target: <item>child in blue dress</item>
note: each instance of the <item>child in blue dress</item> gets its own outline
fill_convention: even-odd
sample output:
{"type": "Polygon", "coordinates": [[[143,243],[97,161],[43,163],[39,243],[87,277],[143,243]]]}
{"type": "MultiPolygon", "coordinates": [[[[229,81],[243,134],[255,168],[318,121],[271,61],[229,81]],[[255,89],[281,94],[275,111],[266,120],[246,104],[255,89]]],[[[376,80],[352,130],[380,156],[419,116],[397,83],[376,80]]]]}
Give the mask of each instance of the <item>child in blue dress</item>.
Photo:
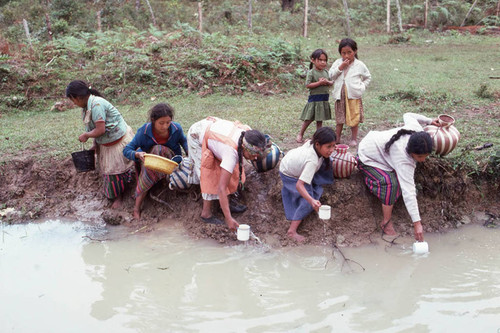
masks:
{"type": "Polygon", "coordinates": [[[329,74],[326,69],[328,57],[325,51],[321,49],[317,49],[312,53],[311,58],[310,69],[307,74],[306,81],[306,88],[310,90],[308,101],[301,114],[300,118],[303,122],[299,133],[296,139],[297,143],[303,143],[303,137],[306,130],[313,121],[316,121],[316,125],[317,129],[321,128],[324,120],[331,120],[331,111],[329,101],[329,90],[333,83],[334,82],[329,80],[329,74]]]}
{"type": "Polygon", "coordinates": [[[331,127],[322,127],[315,132],[312,139],[301,146],[291,150],[285,155],[280,164],[280,176],[283,182],[282,193],[282,197],[286,219],[292,221],[286,235],[299,242],[303,242],[305,237],[297,233],[297,229],[304,218],[310,214],[313,210],[318,211],[321,205],[319,199],[323,191],[322,185],[333,184],[333,172],[330,157],[335,148],[336,135],[331,127]]]}

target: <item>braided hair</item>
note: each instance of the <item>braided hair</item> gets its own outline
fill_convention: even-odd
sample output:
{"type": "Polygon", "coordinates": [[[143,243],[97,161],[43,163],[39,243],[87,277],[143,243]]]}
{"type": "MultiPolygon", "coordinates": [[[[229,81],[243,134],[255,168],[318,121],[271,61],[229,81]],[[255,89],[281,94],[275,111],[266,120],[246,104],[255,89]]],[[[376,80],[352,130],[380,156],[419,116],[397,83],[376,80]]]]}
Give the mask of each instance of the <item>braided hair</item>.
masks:
{"type": "Polygon", "coordinates": [[[243,161],[243,139],[245,138],[248,143],[261,148],[264,149],[266,146],[267,141],[265,136],[261,132],[257,130],[250,130],[246,131],[242,131],[238,141],[237,152],[238,152],[239,182],[239,188],[243,189],[243,185],[241,179],[242,179],[243,161]]]}
{"type": "Polygon", "coordinates": [[[91,88],[87,83],[81,80],[75,80],[71,82],[70,82],[68,86],[66,88],[66,97],[70,98],[85,97],[86,97],[92,94],[96,96],[103,97],[100,92],[95,89],[91,88]]]}
{"type": "Polygon", "coordinates": [[[409,154],[418,154],[416,155],[430,154],[433,149],[433,143],[432,139],[428,133],[424,131],[417,132],[412,130],[400,129],[397,133],[392,136],[390,140],[386,144],[384,150],[387,154],[390,154],[389,150],[393,143],[398,140],[401,136],[406,135],[411,135],[409,140],[407,144],[406,151],[409,154]]]}

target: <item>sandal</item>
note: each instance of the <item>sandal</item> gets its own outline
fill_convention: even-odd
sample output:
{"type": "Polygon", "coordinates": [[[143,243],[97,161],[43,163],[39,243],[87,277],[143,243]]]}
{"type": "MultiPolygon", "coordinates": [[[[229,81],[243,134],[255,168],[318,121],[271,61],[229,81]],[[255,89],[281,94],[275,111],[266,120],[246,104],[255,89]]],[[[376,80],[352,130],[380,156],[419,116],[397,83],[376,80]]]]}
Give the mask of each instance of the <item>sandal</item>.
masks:
{"type": "Polygon", "coordinates": [[[224,224],[224,221],[221,220],[214,216],[210,216],[212,217],[204,218],[206,217],[201,217],[201,220],[206,223],[211,224],[220,225],[224,224]]]}
{"type": "Polygon", "coordinates": [[[239,203],[235,200],[234,199],[230,199],[229,202],[230,213],[242,213],[246,211],[247,210],[247,206],[243,204],[239,203]]]}

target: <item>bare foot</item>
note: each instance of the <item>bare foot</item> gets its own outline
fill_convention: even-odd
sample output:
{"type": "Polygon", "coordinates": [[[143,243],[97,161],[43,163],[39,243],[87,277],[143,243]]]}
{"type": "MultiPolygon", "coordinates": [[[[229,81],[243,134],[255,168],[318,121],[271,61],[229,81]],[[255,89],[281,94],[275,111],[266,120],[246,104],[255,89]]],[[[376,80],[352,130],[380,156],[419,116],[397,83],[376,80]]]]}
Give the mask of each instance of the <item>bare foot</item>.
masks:
{"type": "Polygon", "coordinates": [[[299,134],[298,136],[297,134],[296,141],[298,143],[303,143],[303,136],[299,134]]]}
{"type": "Polygon", "coordinates": [[[133,213],[134,219],[139,220],[140,220],[141,214],[140,210],[138,210],[134,209],[133,213]]]}
{"type": "Polygon", "coordinates": [[[115,200],[111,206],[111,209],[117,209],[121,208],[122,204],[122,199],[120,198],[119,198],[115,199],[115,200]]]}
{"type": "Polygon", "coordinates": [[[391,236],[393,236],[397,235],[397,234],[391,221],[386,222],[388,223],[381,223],[381,228],[384,234],[391,236]]]}
{"type": "Polygon", "coordinates": [[[287,236],[291,238],[300,243],[304,242],[305,241],[305,237],[295,232],[289,232],[291,231],[287,232],[287,236]]]}
{"type": "Polygon", "coordinates": [[[349,146],[356,147],[357,145],[357,141],[356,140],[352,140],[349,142],[349,146]]]}

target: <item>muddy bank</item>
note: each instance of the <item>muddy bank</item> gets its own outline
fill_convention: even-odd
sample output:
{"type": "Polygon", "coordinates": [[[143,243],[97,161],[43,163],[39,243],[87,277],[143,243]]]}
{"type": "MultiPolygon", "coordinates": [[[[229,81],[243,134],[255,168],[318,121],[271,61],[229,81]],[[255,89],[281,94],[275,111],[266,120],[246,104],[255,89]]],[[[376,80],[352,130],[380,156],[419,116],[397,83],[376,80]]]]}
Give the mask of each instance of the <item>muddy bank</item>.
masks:
{"type": "MultiPolygon", "coordinates": [[[[48,159],[40,160],[33,156],[26,155],[12,160],[0,167],[0,181],[2,188],[0,195],[0,209],[3,221],[17,223],[40,218],[67,218],[95,223],[121,224],[130,227],[132,231],[148,232],[153,230],[167,218],[182,221],[187,232],[194,238],[212,238],[220,242],[229,244],[237,242],[235,235],[224,226],[207,225],[200,221],[201,201],[198,187],[188,192],[175,192],[166,188],[166,182],[157,183],[145,201],[141,221],[132,220],[133,201],[131,188],[126,194],[122,211],[109,210],[109,203],[101,192],[100,175],[96,172],[76,173],[70,158],[64,160],[48,159]]],[[[469,223],[497,222],[500,215],[500,191],[486,181],[467,177],[464,171],[456,171],[447,165],[447,160],[433,157],[417,168],[416,175],[419,205],[425,233],[440,232],[469,223]]],[[[307,237],[306,243],[319,245],[336,243],[340,246],[357,246],[381,239],[377,224],[382,218],[379,201],[364,186],[360,172],[355,171],[349,179],[337,179],[333,185],[325,187],[321,202],[333,206],[331,221],[322,222],[314,213],[304,220],[298,232],[307,237]]],[[[281,182],[277,168],[266,173],[257,173],[249,164],[246,188],[242,200],[248,207],[247,211],[235,216],[238,222],[250,224],[254,233],[271,246],[288,246],[296,244],[285,236],[289,223],[285,220],[281,199],[281,182]]],[[[394,207],[393,218],[396,230],[402,235],[413,235],[413,227],[401,198],[394,207]]],[[[222,212],[213,210],[222,218],[222,212]]]]}

